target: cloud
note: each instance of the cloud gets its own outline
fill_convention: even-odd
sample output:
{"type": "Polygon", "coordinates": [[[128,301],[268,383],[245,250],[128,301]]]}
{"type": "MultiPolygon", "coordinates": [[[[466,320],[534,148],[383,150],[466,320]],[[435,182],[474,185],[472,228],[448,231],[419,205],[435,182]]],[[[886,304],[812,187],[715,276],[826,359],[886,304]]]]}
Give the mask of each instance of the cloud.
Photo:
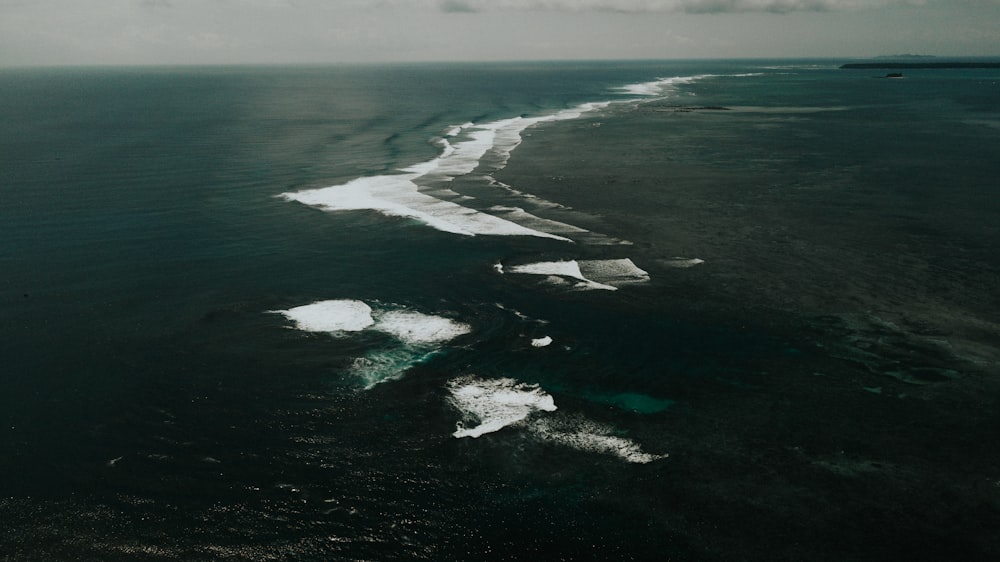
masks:
{"type": "Polygon", "coordinates": [[[471,5],[475,3],[461,0],[443,0],[440,5],[442,11],[449,13],[472,13],[480,11],[476,6],[471,5]]]}
{"type": "MultiPolygon", "coordinates": [[[[495,10],[531,10],[583,12],[594,11],[629,13],[658,12],[702,13],[743,13],[754,12],[777,13],[836,11],[872,8],[894,5],[925,5],[929,0],[439,0],[438,5],[443,12],[479,12],[495,10]]],[[[984,0],[991,3],[996,0],[984,0]]]]}

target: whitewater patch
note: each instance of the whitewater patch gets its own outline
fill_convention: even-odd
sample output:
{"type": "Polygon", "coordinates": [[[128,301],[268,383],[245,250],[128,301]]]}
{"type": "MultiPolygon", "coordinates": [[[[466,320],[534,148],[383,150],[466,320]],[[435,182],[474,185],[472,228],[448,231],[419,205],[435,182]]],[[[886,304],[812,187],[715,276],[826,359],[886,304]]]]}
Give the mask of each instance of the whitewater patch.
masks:
{"type": "Polygon", "coordinates": [[[617,287],[648,282],[650,278],[649,274],[638,267],[628,258],[620,259],[592,260],[579,260],[580,269],[584,276],[603,284],[607,284],[617,287]]]}
{"type": "Polygon", "coordinates": [[[458,378],[449,382],[448,389],[451,395],[451,403],[462,414],[462,420],[458,422],[457,429],[452,435],[457,438],[468,437],[478,438],[484,434],[498,431],[503,428],[519,423],[535,412],[542,411],[552,412],[557,409],[551,396],[543,391],[536,385],[531,385],[506,378],[490,380],[468,376],[458,378]]]}
{"type": "Polygon", "coordinates": [[[392,342],[372,349],[353,361],[350,372],[368,389],[379,383],[400,378],[409,369],[428,360],[441,352],[441,346],[458,337],[470,333],[472,329],[469,325],[449,318],[424,313],[395,306],[379,306],[375,308],[362,301],[350,299],[320,301],[286,310],[269,311],[284,316],[293,322],[296,329],[309,332],[327,333],[337,337],[346,337],[352,333],[367,331],[379,332],[392,337],[392,342]]]}
{"type": "Polygon", "coordinates": [[[576,290],[604,290],[615,291],[622,286],[648,282],[650,278],[647,272],[639,268],[628,258],[596,260],[569,260],[541,262],[510,266],[509,268],[499,267],[497,271],[524,274],[545,276],[548,283],[558,285],[567,285],[576,290]]]}
{"type": "Polygon", "coordinates": [[[633,441],[615,434],[613,428],[578,416],[546,417],[546,414],[557,410],[553,397],[536,385],[519,382],[511,378],[485,379],[473,376],[464,376],[449,381],[450,402],[462,415],[453,436],[457,438],[471,437],[475,438],[510,427],[521,427],[540,440],[587,452],[614,456],[631,463],[648,463],[669,456],[649,454],[643,451],[640,445],[633,441]]]}
{"type": "Polygon", "coordinates": [[[371,307],[362,301],[344,299],[322,301],[285,310],[271,311],[284,316],[295,324],[296,328],[303,331],[336,333],[360,331],[374,324],[371,307]]]}
{"type": "Polygon", "coordinates": [[[535,338],[531,340],[531,346],[536,348],[547,347],[553,343],[553,339],[549,336],[544,336],[540,338],[535,338]]]}
{"type": "Polygon", "coordinates": [[[660,78],[653,81],[624,85],[614,89],[621,93],[636,96],[649,97],[653,97],[669,95],[674,92],[676,86],[683,84],[689,84],[695,81],[713,76],[709,74],[660,78]]]}
{"type": "Polygon", "coordinates": [[[418,173],[398,174],[358,178],[342,185],[282,194],[285,200],[294,201],[330,212],[360,210],[373,210],[388,216],[411,218],[441,231],[468,236],[483,235],[504,235],[533,236],[568,241],[565,237],[528,228],[507,220],[449,201],[420,192],[415,180],[423,174],[418,173]]]}
{"type": "Polygon", "coordinates": [[[470,326],[451,319],[407,310],[392,310],[380,314],[375,325],[376,329],[392,335],[402,341],[412,344],[435,344],[444,343],[470,332],[470,326]]]}
{"type": "Polygon", "coordinates": [[[512,266],[509,272],[517,274],[525,274],[546,276],[546,280],[551,284],[563,285],[572,284],[573,288],[586,290],[595,289],[615,291],[616,287],[604,284],[585,278],[577,261],[573,260],[563,261],[543,262],[512,266]],[[567,281],[567,279],[576,280],[573,282],[567,281]]]}

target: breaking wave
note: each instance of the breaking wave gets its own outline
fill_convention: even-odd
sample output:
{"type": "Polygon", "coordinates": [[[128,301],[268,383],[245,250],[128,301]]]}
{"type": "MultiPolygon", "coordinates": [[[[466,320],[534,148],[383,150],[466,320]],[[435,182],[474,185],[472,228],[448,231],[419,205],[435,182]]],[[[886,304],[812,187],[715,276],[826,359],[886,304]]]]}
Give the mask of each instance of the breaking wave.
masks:
{"type": "MultiPolygon", "coordinates": [[[[520,116],[483,123],[468,122],[448,127],[436,142],[442,151],[435,158],[400,168],[396,173],[356,178],[345,183],[322,188],[284,193],[279,197],[328,211],[373,210],[387,216],[410,218],[441,231],[468,236],[485,235],[531,236],[571,241],[566,235],[587,234],[587,230],[575,226],[538,217],[520,208],[475,209],[468,205],[472,197],[456,197],[456,192],[441,187],[458,178],[470,175],[480,167],[488,155],[494,170],[503,169],[513,150],[522,142],[522,132],[541,123],[576,119],[582,116],[609,107],[615,100],[579,104],[574,107],[535,117],[520,116]]],[[[618,92],[646,97],[668,95],[677,85],[689,83],[709,75],[663,78],[655,81],[618,87],[618,92]]],[[[483,178],[490,187],[504,187],[543,208],[547,202],[504,185],[485,173],[483,178]]],[[[597,235],[592,241],[611,244],[616,242],[597,235]]]]}

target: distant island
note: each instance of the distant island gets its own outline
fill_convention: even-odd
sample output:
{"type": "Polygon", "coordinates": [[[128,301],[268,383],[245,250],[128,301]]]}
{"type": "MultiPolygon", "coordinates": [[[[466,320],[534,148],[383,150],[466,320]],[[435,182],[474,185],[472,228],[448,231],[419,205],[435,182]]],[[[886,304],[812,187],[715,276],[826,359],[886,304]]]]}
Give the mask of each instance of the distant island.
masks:
{"type": "Polygon", "coordinates": [[[971,69],[994,68],[1000,68],[1000,62],[910,62],[884,61],[882,62],[848,63],[840,66],[841,69],[971,69]]]}
{"type": "Polygon", "coordinates": [[[913,54],[898,54],[894,55],[884,55],[873,57],[878,60],[893,59],[891,60],[906,59],[929,59],[936,58],[935,55],[913,54]]]}

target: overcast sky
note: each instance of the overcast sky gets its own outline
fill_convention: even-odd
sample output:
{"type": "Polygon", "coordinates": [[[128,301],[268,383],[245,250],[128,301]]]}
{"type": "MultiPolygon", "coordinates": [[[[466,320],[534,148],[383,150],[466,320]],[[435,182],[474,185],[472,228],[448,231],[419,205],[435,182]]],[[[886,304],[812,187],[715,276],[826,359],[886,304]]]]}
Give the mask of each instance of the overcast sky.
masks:
{"type": "Polygon", "coordinates": [[[117,64],[321,63],[404,61],[752,57],[863,57],[907,53],[941,55],[1000,55],[1000,0],[0,0],[0,65],[117,64]]]}

